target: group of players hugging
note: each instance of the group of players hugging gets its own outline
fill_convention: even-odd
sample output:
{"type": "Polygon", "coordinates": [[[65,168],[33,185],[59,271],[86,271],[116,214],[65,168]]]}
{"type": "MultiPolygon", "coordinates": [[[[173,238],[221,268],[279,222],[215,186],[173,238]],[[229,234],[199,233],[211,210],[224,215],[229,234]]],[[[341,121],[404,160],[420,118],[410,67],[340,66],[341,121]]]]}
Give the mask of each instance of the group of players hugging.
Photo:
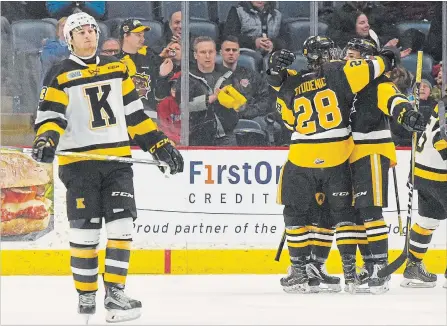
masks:
{"type": "Polygon", "coordinates": [[[365,39],[351,39],[345,49],[343,59],[337,59],[334,42],[326,37],[312,36],[305,41],[303,53],[308,61],[308,70],[298,71],[286,69],[295,59],[294,54],[284,49],[271,55],[267,72],[269,84],[277,90],[277,107],[286,126],[293,132],[287,161],[282,170],[278,190],[277,202],[284,205],[285,232],[291,264],[288,275],[280,280],[284,291],[291,293],[313,293],[323,291],[341,292],[340,279],[328,274],[325,267],[334,235],[340,253],[345,283],[344,290],[350,293],[364,293],[381,294],[389,290],[390,275],[379,272],[388,265],[388,229],[383,216],[382,208],[387,207],[388,171],[398,163],[388,120],[392,119],[406,129],[419,135],[417,143],[410,188],[413,184],[418,191],[418,212],[421,218],[410,228],[409,253],[401,287],[432,287],[436,285],[437,276],[427,271],[422,262],[435,230],[447,216],[447,143],[445,129],[445,96],[435,107],[428,122],[424,121],[423,117],[389,79],[388,74],[399,64],[400,55],[396,48],[384,48],[379,51],[374,43],[365,39]],[[364,264],[357,274],[356,265],[356,249],[358,245],[364,264]]]}
{"type": "MultiPolygon", "coordinates": [[[[277,92],[277,107],[286,126],[293,131],[288,159],[282,170],[278,192],[278,203],[284,206],[284,218],[291,265],[288,275],[280,280],[285,292],[307,293],[320,291],[325,283],[330,291],[340,291],[340,279],[327,274],[324,265],[329,253],[334,233],[342,261],[346,290],[356,294],[364,284],[371,293],[382,293],[388,290],[388,277],[379,277],[378,272],[388,264],[388,231],[381,211],[387,204],[388,169],[396,164],[396,155],[387,118],[394,119],[408,130],[421,133],[416,160],[415,185],[419,193],[419,212],[423,219],[411,229],[410,256],[404,274],[406,279],[432,285],[437,276],[427,272],[421,262],[434,231],[447,214],[446,188],[447,184],[447,142],[441,137],[437,106],[426,126],[422,116],[385,76],[399,63],[399,54],[395,48],[385,48],[378,52],[374,45],[364,40],[353,40],[349,45],[353,59],[337,60],[334,43],[326,37],[312,36],[304,42],[304,55],[307,59],[309,70],[299,72],[286,69],[294,60],[294,54],[285,50],[272,53],[269,60],[268,81],[277,92]],[[365,264],[360,273],[356,273],[356,249],[359,245],[365,264]]],[[[140,318],[142,303],[124,293],[131,249],[133,222],[137,215],[134,196],[132,164],[87,158],[90,154],[110,156],[131,157],[129,137],[156,159],[167,164],[171,174],[181,173],[184,165],[182,155],[146,114],[125,64],[117,59],[96,54],[100,30],[94,18],[81,12],[69,16],[64,27],[64,34],[71,56],[57,64],[47,73],[41,93],[36,121],[36,134],[31,155],[37,162],[52,163],[57,150],[82,153],[84,157],[59,156],[59,177],[67,189],[67,214],[69,222],[70,261],[75,287],[79,295],[78,312],[87,318],[96,313],[96,293],[98,289],[98,245],[103,219],[107,233],[104,279],[106,319],[110,323],[140,318]]],[[[139,31],[128,30],[126,38],[139,31]]]]}

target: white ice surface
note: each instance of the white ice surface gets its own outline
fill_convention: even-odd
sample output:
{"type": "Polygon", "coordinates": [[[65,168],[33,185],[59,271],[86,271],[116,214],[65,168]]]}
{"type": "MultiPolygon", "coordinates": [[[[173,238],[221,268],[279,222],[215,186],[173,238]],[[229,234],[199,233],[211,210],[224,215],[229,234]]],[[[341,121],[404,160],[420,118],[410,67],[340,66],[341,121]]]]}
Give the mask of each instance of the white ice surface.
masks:
{"type": "MultiPolygon", "coordinates": [[[[122,324],[159,325],[447,325],[447,289],[441,288],[445,278],[439,274],[437,287],[430,289],[404,289],[399,286],[402,275],[393,276],[390,291],[383,295],[351,295],[343,292],[336,294],[323,294],[293,295],[284,293],[279,284],[280,275],[190,275],[186,276],[164,275],[129,275],[127,289],[128,294],[142,301],[143,305],[143,314],[140,319],[122,324]]],[[[79,325],[84,322],[77,314],[77,297],[71,277],[60,277],[10,276],[1,278],[1,325],[79,325]]],[[[97,299],[98,310],[89,324],[106,324],[103,304],[103,289],[101,284],[97,299]]]]}

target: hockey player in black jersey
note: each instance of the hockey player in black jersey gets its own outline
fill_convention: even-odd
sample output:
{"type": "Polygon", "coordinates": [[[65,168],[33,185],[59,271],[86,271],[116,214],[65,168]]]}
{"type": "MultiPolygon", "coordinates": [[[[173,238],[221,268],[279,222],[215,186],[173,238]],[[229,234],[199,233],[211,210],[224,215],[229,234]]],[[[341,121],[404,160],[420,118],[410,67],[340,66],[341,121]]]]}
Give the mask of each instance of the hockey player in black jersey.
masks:
{"type": "MultiPolygon", "coordinates": [[[[92,16],[82,12],[69,16],[64,27],[64,35],[71,53],[70,57],[55,65],[46,76],[41,93],[36,120],[36,135],[31,154],[36,161],[47,163],[53,162],[56,150],[126,157],[131,157],[129,135],[145,151],[150,152],[155,158],[168,164],[173,174],[183,171],[183,160],[181,154],[145,113],[126,66],[115,58],[96,55],[100,29],[92,16]]],[[[87,317],[96,311],[95,299],[98,288],[98,247],[103,216],[108,239],[106,249],[104,274],[106,321],[115,322],[137,319],[140,315],[142,304],[124,293],[131,249],[133,222],[137,216],[134,195],[132,164],[63,156],[58,158],[59,176],[67,189],[66,197],[71,258],[70,262],[75,287],[79,294],[78,312],[87,317]]]]}
{"type": "Polygon", "coordinates": [[[303,53],[308,61],[309,70],[300,72],[286,69],[294,60],[294,54],[286,50],[274,52],[269,59],[268,81],[271,86],[278,91],[277,106],[285,124],[293,133],[287,162],[283,166],[278,189],[277,202],[284,206],[284,218],[291,265],[288,276],[281,279],[281,284],[286,292],[295,292],[306,293],[310,292],[306,270],[306,260],[310,253],[309,248],[308,212],[317,188],[320,184],[327,197],[331,214],[336,224],[336,240],[342,259],[345,280],[350,292],[354,292],[357,282],[355,253],[357,242],[354,210],[352,206],[352,187],[349,166],[349,158],[354,147],[349,127],[349,115],[355,93],[360,91],[376,78],[393,68],[397,50],[386,48],[374,62],[365,60],[355,60],[346,62],[334,61],[336,53],[333,41],[325,37],[313,36],[305,40],[303,53]]]}
{"type": "MultiPolygon", "coordinates": [[[[351,111],[350,121],[354,143],[354,148],[351,154],[350,159],[356,213],[359,218],[358,225],[360,234],[358,239],[358,243],[365,265],[359,276],[362,283],[367,283],[371,293],[378,294],[388,291],[387,278],[378,279],[377,272],[387,264],[388,258],[388,230],[382,214],[382,207],[387,207],[388,189],[388,170],[397,163],[395,147],[391,135],[389,123],[389,117],[395,120],[405,128],[410,131],[422,132],[425,128],[422,114],[414,110],[409,101],[384,74],[375,80],[355,95],[351,111]]],[[[346,49],[346,60],[373,58],[378,52],[376,45],[368,40],[354,38],[348,42],[346,49]]]]}
{"type": "MultiPolygon", "coordinates": [[[[440,112],[445,114],[445,107],[447,107],[447,97],[443,97],[439,102],[437,106],[435,107],[427,124],[427,128],[418,141],[415,156],[415,169],[414,173],[415,181],[415,188],[418,192],[418,211],[420,218],[417,223],[414,223],[410,232],[410,240],[409,255],[406,267],[403,274],[404,278],[401,284],[402,287],[433,287],[436,285],[437,275],[427,271],[422,261],[431,241],[433,233],[438,227],[441,221],[447,219],[447,140],[443,134],[440,121],[443,120],[445,128],[446,117],[441,119],[440,112]]],[[[447,289],[447,279],[444,285],[447,289]]]]}

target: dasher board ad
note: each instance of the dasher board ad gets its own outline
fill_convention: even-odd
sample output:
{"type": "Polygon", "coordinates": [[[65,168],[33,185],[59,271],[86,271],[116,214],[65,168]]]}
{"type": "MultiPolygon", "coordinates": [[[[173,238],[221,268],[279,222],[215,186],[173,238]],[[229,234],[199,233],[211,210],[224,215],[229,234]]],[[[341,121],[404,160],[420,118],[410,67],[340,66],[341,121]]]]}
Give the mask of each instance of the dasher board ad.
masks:
{"type": "MultiPolygon", "coordinates": [[[[276,193],[281,167],[287,158],[287,150],[183,150],[185,165],[184,173],[166,177],[154,166],[134,164],[134,175],[135,195],[138,212],[138,217],[134,224],[134,249],[277,249],[284,227],[281,205],[276,204],[276,193]]],[[[55,212],[54,231],[34,241],[8,242],[1,243],[4,249],[68,249],[68,225],[65,209],[65,188],[57,177],[57,165],[55,165],[55,212]]],[[[390,169],[389,200],[389,207],[384,209],[384,216],[390,232],[389,249],[403,249],[405,237],[399,235],[393,180],[390,169]]],[[[409,171],[410,151],[398,151],[397,179],[404,226],[407,214],[408,190],[406,186],[409,171]]],[[[434,232],[431,248],[446,249],[446,232],[434,232]]],[[[133,150],[133,156],[137,158],[151,158],[150,154],[133,150]]],[[[417,191],[413,205],[413,221],[417,223],[417,191]]],[[[444,220],[438,229],[445,230],[446,225],[444,220]]],[[[105,242],[105,235],[102,229],[102,246],[105,242]]]]}

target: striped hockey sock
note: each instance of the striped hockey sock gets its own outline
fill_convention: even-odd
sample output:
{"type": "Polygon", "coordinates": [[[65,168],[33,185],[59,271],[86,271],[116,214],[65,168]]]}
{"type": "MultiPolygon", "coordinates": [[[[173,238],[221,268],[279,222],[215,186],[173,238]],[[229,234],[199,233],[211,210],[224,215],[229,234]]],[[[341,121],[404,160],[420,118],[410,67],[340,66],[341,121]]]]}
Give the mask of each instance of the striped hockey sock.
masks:
{"type": "Polygon", "coordinates": [[[106,286],[110,286],[117,287],[123,289],[126,283],[126,279],[128,272],[129,262],[130,258],[131,240],[113,240],[109,239],[107,243],[105,261],[105,265],[104,282],[106,286]]]}
{"type": "Polygon", "coordinates": [[[70,259],[71,268],[76,290],[80,293],[93,292],[97,291],[98,287],[98,253],[96,247],[95,248],[79,245],[75,246],[71,243],[71,261],[70,259]]]}

